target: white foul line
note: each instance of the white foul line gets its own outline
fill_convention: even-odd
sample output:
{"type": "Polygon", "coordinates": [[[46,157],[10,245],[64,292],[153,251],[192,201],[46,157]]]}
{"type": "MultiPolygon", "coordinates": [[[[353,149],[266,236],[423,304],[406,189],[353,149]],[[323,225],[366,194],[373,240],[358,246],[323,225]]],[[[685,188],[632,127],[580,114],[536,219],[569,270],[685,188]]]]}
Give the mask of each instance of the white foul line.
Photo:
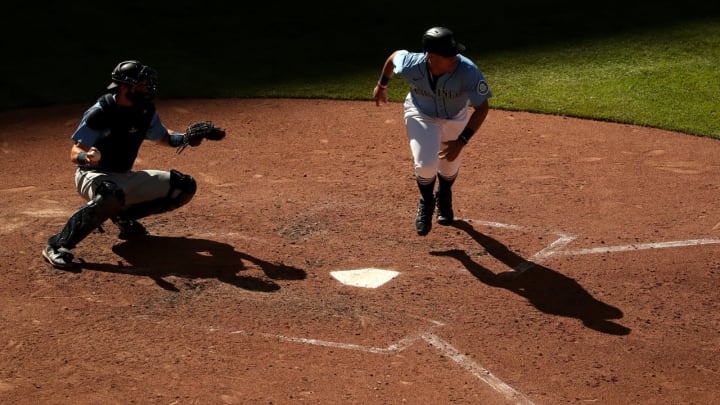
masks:
{"type": "MultiPolygon", "coordinates": [[[[539,263],[545,259],[555,254],[566,255],[578,255],[645,250],[656,249],[695,246],[713,244],[720,244],[720,239],[697,239],[674,241],[661,242],[599,247],[573,250],[563,250],[563,248],[577,237],[560,232],[545,231],[560,237],[543,249],[536,253],[524,263],[517,266],[513,270],[521,273],[532,267],[534,263],[539,263]]],[[[467,219],[466,221],[490,227],[500,228],[523,231],[538,231],[538,229],[517,225],[486,221],[467,219]]]]}
{"type": "Polygon", "coordinates": [[[616,252],[634,251],[641,250],[656,249],[678,247],[694,246],[720,243],[720,240],[716,239],[697,239],[693,240],[675,241],[637,244],[616,246],[612,246],[573,250],[555,252],[564,255],[577,255],[592,254],[616,252]]]}

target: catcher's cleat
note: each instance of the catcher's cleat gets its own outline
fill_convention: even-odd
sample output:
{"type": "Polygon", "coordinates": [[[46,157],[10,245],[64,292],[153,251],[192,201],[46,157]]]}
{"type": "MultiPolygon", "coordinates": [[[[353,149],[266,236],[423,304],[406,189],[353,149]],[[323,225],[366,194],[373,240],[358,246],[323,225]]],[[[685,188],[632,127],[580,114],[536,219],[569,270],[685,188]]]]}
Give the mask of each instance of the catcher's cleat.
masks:
{"type": "Polygon", "coordinates": [[[452,194],[450,193],[441,195],[436,193],[437,213],[437,220],[438,224],[448,226],[446,225],[451,225],[454,221],[454,214],[452,206],[452,194]]]}
{"type": "Polygon", "coordinates": [[[426,201],[421,198],[418,204],[418,208],[415,221],[415,228],[418,235],[422,236],[427,235],[430,231],[432,227],[432,222],[433,214],[435,210],[435,202],[434,198],[430,201],[426,201]]]}
{"type": "Polygon", "coordinates": [[[42,252],[42,256],[54,267],[60,269],[67,269],[72,267],[76,264],[73,263],[74,255],[67,249],[61,247],[57,248],[53,246],[48,244],[42,252]]]}
{"type": "Polygon", "coordinates": [[[135,220],[113,219],[113,221],[120,231],[118,237],[121,239],[130,239],[135,237],[144,236],[148,234],[148,232],[144,226],[139,222],[135,220]]]}

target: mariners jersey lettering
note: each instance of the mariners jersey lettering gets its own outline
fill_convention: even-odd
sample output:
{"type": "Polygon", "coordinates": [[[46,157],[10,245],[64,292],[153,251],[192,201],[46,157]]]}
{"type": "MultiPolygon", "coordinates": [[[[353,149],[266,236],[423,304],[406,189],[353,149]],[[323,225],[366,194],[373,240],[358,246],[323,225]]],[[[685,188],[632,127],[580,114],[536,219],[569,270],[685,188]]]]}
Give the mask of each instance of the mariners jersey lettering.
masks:
{"type": "Polygon", "coordinates": [[[393,62],[395,67],[393,72],[403,77],[410,87],[410,93],[413,102],[422,113],[429,116],[447,119],[453,118],[468,106],[468,101],[475,106],[479,105],[492,96],[491,92],[483,74],[471,60],[462,55],[457,55],[457,65],[454,70],[439,77],[433,88],[427,62],[427,55],[423,53],[416,53],[403,50],[396,53],[393,62]]]}

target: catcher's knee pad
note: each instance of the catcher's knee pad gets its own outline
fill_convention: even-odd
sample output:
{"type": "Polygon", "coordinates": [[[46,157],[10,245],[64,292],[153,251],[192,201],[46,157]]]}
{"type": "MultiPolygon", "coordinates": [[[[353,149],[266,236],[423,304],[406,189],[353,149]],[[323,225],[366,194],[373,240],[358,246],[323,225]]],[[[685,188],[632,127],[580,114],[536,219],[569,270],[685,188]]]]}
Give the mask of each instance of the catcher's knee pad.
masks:
{"type": "Polygon", "coordinates": [[[51,238],[50,243],[54,245],[72,249],[81,241],[95,229],[99,227],[105,220],[116,215],[122,210],[124,202],[124,192],[116,184],[109,182],[103,182],[97,187],[95,195],[93,199],[83,206],[70,218],[61,232],[51,238]]]}
{"type": "Polygon", "coordinates": [[[197,184],[193,177],[182,173],[174,169],[170,170],[170,189],[167,198],[173,202],[177,208],[188,203],[193,197],[197,189],[197,184]]]}
{"type": "Polygon", "coordinates": [[[95,196],[91,202],[95,202],[99,210],[103,211],[109,211],[111,216],[115,214],[115,212],[121,209],[124,204],[125,197],[124,192],[119,186],[112,182],[108,181],[104,181],[99,185],[98,185],[95,191],[95,196]]]}

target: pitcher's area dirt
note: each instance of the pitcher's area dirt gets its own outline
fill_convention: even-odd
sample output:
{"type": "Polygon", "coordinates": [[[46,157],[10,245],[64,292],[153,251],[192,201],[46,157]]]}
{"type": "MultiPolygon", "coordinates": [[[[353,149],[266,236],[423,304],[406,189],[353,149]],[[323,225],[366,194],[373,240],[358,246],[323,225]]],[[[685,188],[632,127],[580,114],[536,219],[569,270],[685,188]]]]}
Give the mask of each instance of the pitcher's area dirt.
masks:
{"type": "Polygon", "coordinates": [[[175,153],[174,149],[146,143],[135,168],[177,169],[196,177],[199,192],[189,204],[176,211],[143,220],[151,236],[123,242],[109,221],[103,233],[93,233],[73,251],[82,264],[77,272],[59,271],[46,264],[39,253],[48,239],[83,202],[74,190],[69,138],[87,105],[79,105],[0,113],[1,216],[0,282],[0,404],[287,404],[291,403],[414,404],[611,403],[708,404],[720,397],[720,213],[719,208],[720,144],[715,140],[645,128],[551,116],[491,110],[485,125],[466,149],[454,196],[457,224],[447,227],[436,225],[427,237],[416,236],[413,223],[418,196],[399,103],[376,107],[373,102],[263,99],[255,100],[160,100],[157,107],[165,124],[180,131],[193,121],[209,119],[228,130],[227,139],[175,153]],[[391,270],[400,274],[378,288],[342,285],[330,272],[367,268],[391,270]]]}

